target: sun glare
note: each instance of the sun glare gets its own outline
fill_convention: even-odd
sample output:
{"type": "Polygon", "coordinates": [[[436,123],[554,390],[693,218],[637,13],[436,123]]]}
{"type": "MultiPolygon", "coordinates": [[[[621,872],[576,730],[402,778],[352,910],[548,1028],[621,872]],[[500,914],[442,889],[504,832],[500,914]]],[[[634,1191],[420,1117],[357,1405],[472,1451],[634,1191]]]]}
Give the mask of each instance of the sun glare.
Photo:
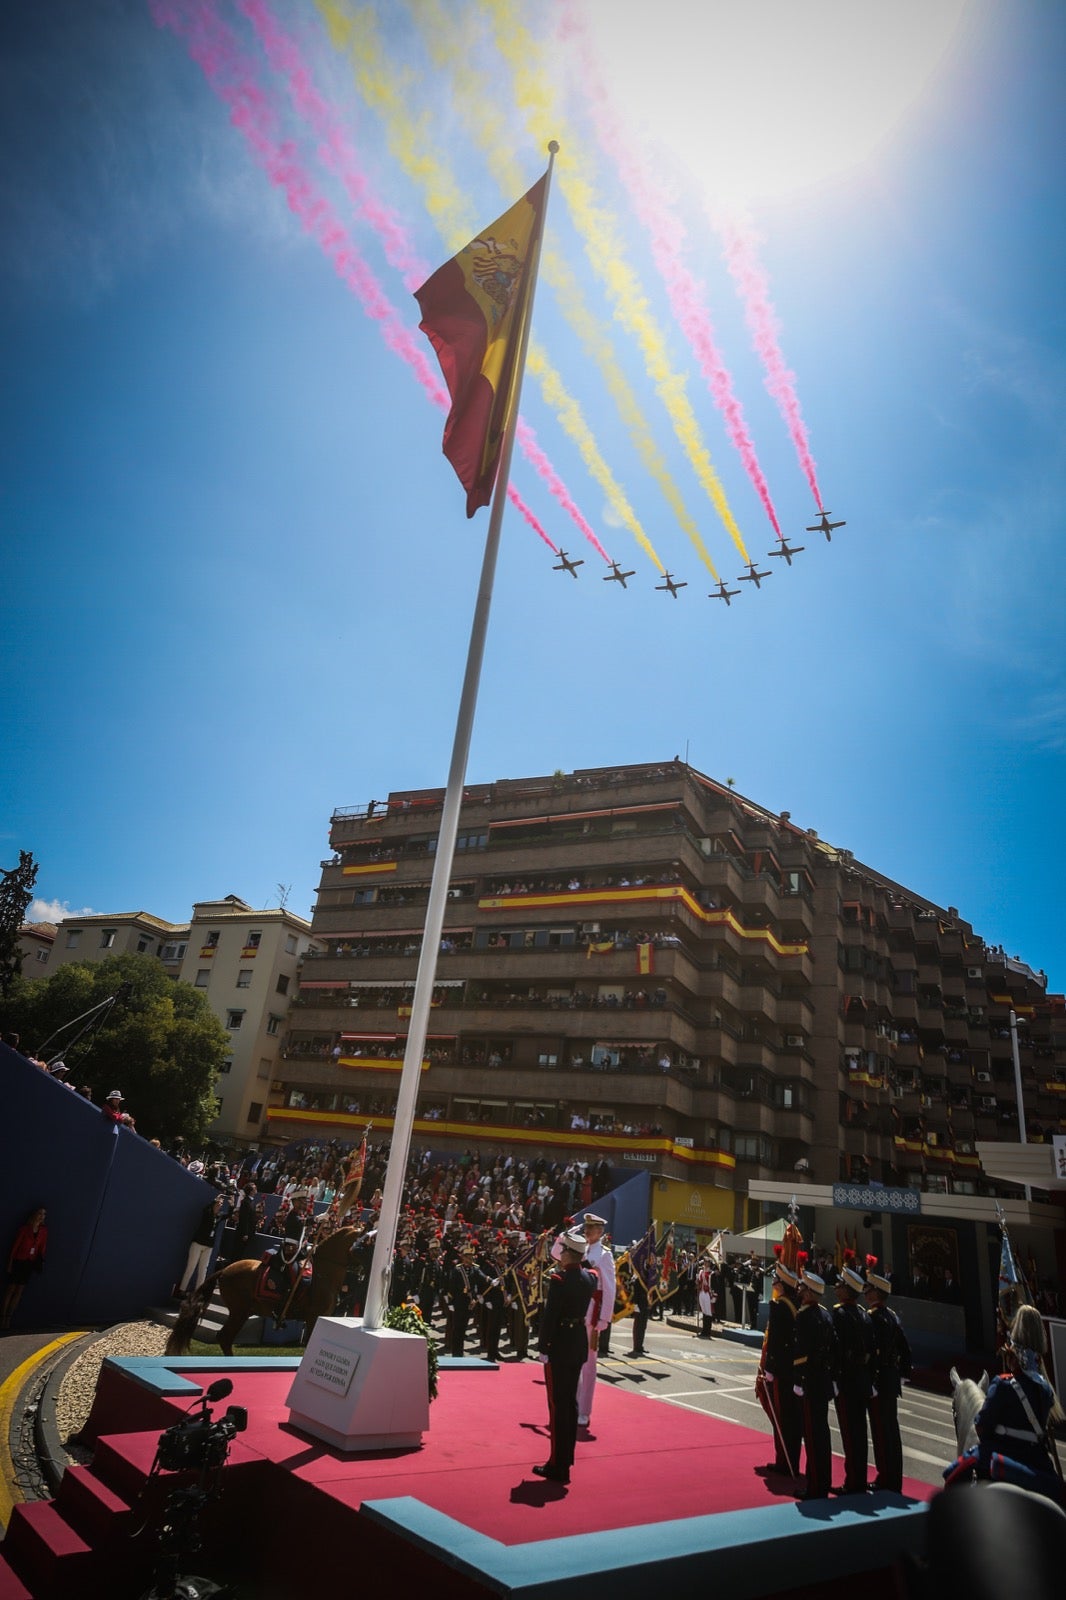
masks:
{"type": "Polygon", "coordinates": [[[842,174],[866,161],[923,96],[957,33],[969,0],[774,0],[584,0],[589,29],[615,105],[639,138],[664,146],[688,168],[712,205],[780,198],[842,174]]]}

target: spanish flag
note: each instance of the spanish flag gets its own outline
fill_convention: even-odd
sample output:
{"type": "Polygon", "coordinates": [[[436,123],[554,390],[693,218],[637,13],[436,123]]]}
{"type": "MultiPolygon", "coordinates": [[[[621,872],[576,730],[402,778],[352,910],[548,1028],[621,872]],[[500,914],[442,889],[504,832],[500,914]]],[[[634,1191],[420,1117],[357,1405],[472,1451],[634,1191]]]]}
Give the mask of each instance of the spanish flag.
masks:
{"type": "Polygon", "coordinates": [[[534,284],[534,269],[546,202],[547,174],[512,207],[436,271],[415,294],[422,313],[421,327],[435,348],[452,403],[444,429],[443,450],[467,492],[467,517],[490,501],[497,471],[526,316],[534,284]]]}

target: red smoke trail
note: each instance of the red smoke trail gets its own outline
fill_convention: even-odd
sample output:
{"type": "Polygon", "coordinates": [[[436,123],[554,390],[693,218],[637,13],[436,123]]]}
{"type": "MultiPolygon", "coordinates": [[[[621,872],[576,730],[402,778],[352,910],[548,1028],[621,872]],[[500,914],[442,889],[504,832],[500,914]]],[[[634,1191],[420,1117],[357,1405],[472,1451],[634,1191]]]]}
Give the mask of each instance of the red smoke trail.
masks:
{"type": "Polygon", "coordinates": [[[778,518],[730,375],[717,344],[713,324],[703,302],[703,290],[683,261],[686,230],[629,146],[599,75],[583,19],[572,5],[560,13],[559,30],[560,38],[577,43],[582,89],[601,148],[612,158],[629,193],[637,215],[649,233],[653,257],[663,279],[674,315],[691,345],[715,403],[723,417],[730,438],[761,501],[776,535],[782,537],[778,518]]]}
{"type": "MultiPolygon", "coordinates": [[[[212,89],[229,108],[232,123],[242,132],[273,184],[284,191],[289,207],[330,260],[339,277],[356,296],[366,314],[377,323],[388,347],[408,363],[428,397],[442,410],[449,410],[450,400],[419,343],[404,324],[325,199],[318,193],[299,163],[293,144],[277,144],[272,136],[277,132],[274,112],[239,51],[229,29],[201,3],[187,9],[169,0],[149,0],[149,8],[157,24],[185,37],[191,58],[199,65],[212,89]]],[[[557,549],[531,510],[510,486],[507,496],[549,548],[557,549]]]]}
{"type": "Polygon", "coordinates": [[[757,255],[758,239],[750,219],[745,217],[719,222],[727,265],[743,304],[746,322],[766,373],[766,387],[778,405],[819,511],[824,509],[807,435],[795,387],[795,376],[788,367],[779,343],[780,323],[771,301],[768,277],[757,255]]]}
{"type": "MultiPolygon", "coordinates": [[[[317,91],[310,70],[295,40],[283,29],[264,0],[237,0],[237,5],[252,24],[272,67],[285,77],[296,110],[310,125],[322,141],[319,152],[322,161],[338,175],[356,210],[378,234],[387,260],[401,275],[407,289],[418,289],[433,269],[419,258],[403,226],[375,193],[344,130],[342,119],[317,91]]],[[[608,564],[609,557],[535,438],[531,428],[519,420],[517,437],[520,448],[556,500],[608,564]]]]}
{"type": "Polygon", "coordinates": [[[604,561],[610,564],[610,558],[592,529],[574,502],[546,456],[538,444],[532,428],[519,416],[516,435],[517,441],[526,458],[543,479],[550,491],[604,561]]]}
{"type": "Polygon", "coordinates": [[[360,165],[340,118],[317,91],[310,71],[295,40],[285,32],[263,0],[237,0],[237,5],[252,24],[271,66],[286,78],[295,109],[323,140],[318,153],[324,164],[337,174],[356,210],[378,234],[388,263],[401,274],[406,288],[414,292],[428,277],[433,269],[418,257],[404,228],[389,207],[377,197],[360,165]]]}

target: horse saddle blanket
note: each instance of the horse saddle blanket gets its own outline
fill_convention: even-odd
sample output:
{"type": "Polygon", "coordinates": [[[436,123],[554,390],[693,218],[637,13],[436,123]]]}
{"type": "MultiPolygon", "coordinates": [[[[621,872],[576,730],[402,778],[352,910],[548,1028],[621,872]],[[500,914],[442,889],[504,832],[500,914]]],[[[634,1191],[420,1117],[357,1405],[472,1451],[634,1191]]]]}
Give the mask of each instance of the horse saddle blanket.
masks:
{"type": "Polygon", "coordinates": [[[283,1304],[296,1287],[298,1275],[310,1281],[311,1271],[310,1264],[286,1263],[279,1256],[271,1254],[264,1260],[257,1278],[255,1292],[256,1298],[269,1304],[283,1304]]]}

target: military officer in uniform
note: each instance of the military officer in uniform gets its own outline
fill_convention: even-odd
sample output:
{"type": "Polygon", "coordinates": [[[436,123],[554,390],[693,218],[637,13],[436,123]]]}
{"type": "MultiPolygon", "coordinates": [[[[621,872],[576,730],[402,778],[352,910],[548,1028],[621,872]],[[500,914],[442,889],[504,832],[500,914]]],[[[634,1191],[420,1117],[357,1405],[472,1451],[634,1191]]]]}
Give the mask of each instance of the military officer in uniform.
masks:
{"type": "Polygon", "coordinates": [[[831,1315],[821,1302],[825,1289],[824,1279],[805,1268],[801,1272],[798,1293],[799,1307],[795,1323],[792,1364],[793,1393],[800,1404],[800,1417],[806,1460],[806,1488],[802,1500],[824,1499],[829,1495],[831,1484],[831,1444],[828,1413],[837,1366],[836,1338],[831,1315]]]}
{"type": "Polygon", "coordinates": [[[533,1467],[534,1474],[560,1484],[568,1484],[574,1459],[578,1422],[578,1384],[590,1352],[587,1314],[599,1287],[596,1276],[582,1264],[587,1242],[583,1233],[575,1231],[561,1235],[558,1263],[550,1275],[539,1330],[540,1359],[544,1362],[548,1398],[551,1453],[545,1465],[533,1467]]]}
{"type": "Polygon", "coordinates": [[[448,1325],[448,1355],[460,1358],[464,1353],[465,1338],[471,1310],[477,1301],[487,1280],[475,1261],[475,1245],[467,1241],[460,1248],[457,1260],[448,1277],[446,1300],[449,1312],[448,1325]]]}
{"type": "Polygon", "coordinates": [[[588,1309],[588,1330],[589,1346],[578,1389],[578,1424],[586,1427],[590,1420],[596,1380],[598,1342],[600,1333],[611,1324],[616,1296],[616,1274],[613,1254],[603,1239],[606,1220],[590,1212],[584,1212],[583,1233],[586,1244],[585,1260],[586,1268],[593,1270],[598,1278],[597,1292],[588,1309]]]}
{"type": "MultiPolygon", "coordinates": [[[[779,1257],[775,1266],[774,1280],[755,1391],[774,1425],[775,1460],[763,1470],[795,1478],[799,1476],[802,1433],[799,1405],[793,1390],[793,1355],[798,1303],[799,1275],[779,1257]]],[[[775,1254],[781,1251],[781,1246],[776,1246],[775,1254]]]]}
{"type": "Polygon", "coordinates": [[[879,1268],[876,1256],[866,1256],[865,1296],[875,1336],[875,1350],[872,1367],[872,1390],[869,1405],[870,1430],[877,1474],[872,1487],[875,1491],[902,1492],[902,1448],[898,1418],[898,1406],[902,1380],[911,1373],[911,1354],[909,1345],[899,1319],[887,1304],[891,1289],[891,1281],[879,1268]]]}
{"type": "Polygon", "coordinates": [[[844,1252],[844,1262],[837,1285],[837,1302],[832,1312],[839,1353],[839,1374],[837,1382],[836,1409],[842,1440],[845,1465],[845,1476],[841,1493],[845,1495],[865,1494],[867,1490],[868,1441],[867,1412],[871,1393],[875,1340],[871,1319],[861,1299],[865,1285],[853,1250],[844,1252]]]}

